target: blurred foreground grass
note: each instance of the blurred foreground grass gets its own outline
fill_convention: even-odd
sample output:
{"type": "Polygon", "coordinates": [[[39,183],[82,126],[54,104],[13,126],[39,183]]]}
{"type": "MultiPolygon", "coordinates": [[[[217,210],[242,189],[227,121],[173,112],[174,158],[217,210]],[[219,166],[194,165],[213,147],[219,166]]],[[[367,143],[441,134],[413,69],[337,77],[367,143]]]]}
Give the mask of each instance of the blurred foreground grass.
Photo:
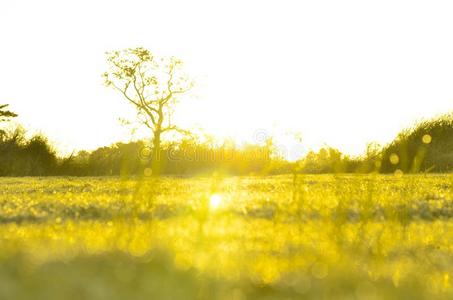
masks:
{"type": "Polygon", "coordinates": [[[0,299],[453,299],[453,175],[386,176],[382,175],[308,176],[302,176],[212,178],[123,180],[116,178],[0,178],[0,299]]]}

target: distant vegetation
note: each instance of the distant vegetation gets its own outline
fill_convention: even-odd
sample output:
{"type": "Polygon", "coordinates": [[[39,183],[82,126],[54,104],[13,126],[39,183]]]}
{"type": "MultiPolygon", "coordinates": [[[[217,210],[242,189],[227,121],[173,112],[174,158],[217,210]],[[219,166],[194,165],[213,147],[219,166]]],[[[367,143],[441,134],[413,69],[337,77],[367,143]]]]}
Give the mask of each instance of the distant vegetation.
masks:
{"type": "Polygon", "coordinates": [[[58,160],[55,152],[46,138],[41,135],[36,135],[28,139],[25,136],[25,131],[21,129],[17,129],[11,132],[6,131],[0,132],[0,176],[37,176],[52,175],[56,173],[58,165],[58,160]]]}
{"type": "MultiPolygon", "coordinates": [[[[402,131],[393,142],[383,147],[371,143],[364,154],[358,157],[348,156],[333,148],[326,147],[316,152],[310,151],[298,162],[289,162],[278,155],[272,140],[260,145],[252,144],[240,147],[228,142],[203,141],[196,137],[190,136],[178,141],[161,143],[158,157],[161,173],[168,175],[183,175],[208,174],[215,172],[234,175],[249,174],[267,175],[271,174],[304,173],[314,174],[331,173],[369,173],[373,172],[386,173],[451,172],[453,168],[453,115],[449,114],[438,118],[418,123],[413,127],[402,131]]],[[[118,143],[91,151],[81,151],[76,154],[65,157],[59,157],[47,138],[39,134],[26,139],[25,130],[17,129],[8,131],[0,131],[0,176],[34,176],[57,175],[85,176],[126,175],[152,175],[152,163],[153,151],[152,144],[144,141],[137,141],[126,143],[118,143]]]]}
{"type": "MultiPolygon", "coordinates": [[[[152,176],[152,147],[143,141],[137,141],[126,143],[116,143],[106,147],[101,147],[93,151],[81,151],[76,154],[65,157],[58,157],[55,150],[44,136],[38,135],[26,139],[25,130],[17,129],[13,131],[6,131],[0,134],[0,176],[34,176],[57,175],[86,176],[137,175],[152,176]]],[[[182,141],[162,143],[158,157],[162,173],[169,175],[190,175],[208,173],[215,171],[227,174],[273,174],[290,173],[292,167],[290,163],[273,155],[272,145],[258,145],[250,144],[239,148],[232,144],[226,143],[218,146],[208,142],[200,142],[193,138],[187,138],[182,141]]]]}
{"type": "Polygon", "coordinates": [[[343,154],[337,150],[332,148],[325,148],[316,153],[310,152],[299,162],[300,172],[305,173],[368,173],[372,172],[387,173],[399,172],[404,173],[435,172],[449,172],[453,170],[453,114],[447,114],[440,117],[420,122],[411,127],[400,132],[396,138],[389,144],[383,147],[375,144],[369,144],[367,150],[362,156],[354,158],[343,154]]]}
{"type": "Polygon", "coordinates": [[[407,172],[415,173],[420,171],[425,172],[448,172],[453,170],[453,114],[448,114],[438,118],[418,123],[412,128],[402,131],[392,143],[383,149],[382,156],[382,165],[381,170],[384,172],[392,172],[396,170],[407,172]]]}

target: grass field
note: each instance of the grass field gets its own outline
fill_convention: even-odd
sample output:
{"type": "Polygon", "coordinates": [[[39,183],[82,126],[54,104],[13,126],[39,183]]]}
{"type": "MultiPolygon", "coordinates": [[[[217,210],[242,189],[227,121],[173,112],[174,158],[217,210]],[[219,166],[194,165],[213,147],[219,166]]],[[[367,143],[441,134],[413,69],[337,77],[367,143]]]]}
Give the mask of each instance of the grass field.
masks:
{"type": "Polygon", "coordinates": [[[211,177],[188,179],[169,178],[137,180],[114,178],[0,178],[0,299],[239,299],[453,299],[453,175],[383,176],[340,175],[304,176],[270,177],[211,177]]]}

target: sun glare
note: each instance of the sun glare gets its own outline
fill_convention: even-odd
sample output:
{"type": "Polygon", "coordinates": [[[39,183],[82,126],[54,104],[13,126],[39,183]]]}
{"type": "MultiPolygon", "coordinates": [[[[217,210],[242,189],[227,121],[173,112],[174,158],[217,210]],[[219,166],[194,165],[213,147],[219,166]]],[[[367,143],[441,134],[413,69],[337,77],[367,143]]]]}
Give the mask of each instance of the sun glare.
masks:
{"type": "Polygon", "coordinates": [[[218,209],[222,202],[222,197],[218,194],[212,194],[210,197],[210,202],[209,204],[211,209],[215,210],[218,209]]]}

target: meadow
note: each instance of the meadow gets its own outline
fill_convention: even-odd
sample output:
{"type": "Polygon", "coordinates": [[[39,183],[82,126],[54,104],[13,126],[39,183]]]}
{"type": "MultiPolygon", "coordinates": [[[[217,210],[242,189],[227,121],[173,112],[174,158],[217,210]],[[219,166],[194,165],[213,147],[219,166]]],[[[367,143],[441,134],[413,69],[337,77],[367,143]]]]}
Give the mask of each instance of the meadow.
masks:
{"type": "Polygon", "coordinates": [[[453,175],[398,175],[288,175],[265,177],[225,177],[218,175],[194,178],[137,178],[103,177],[84,178],[64,177],[22,178],[0,178],[0,299],[245,299],[453,299],[453,175]]]}

